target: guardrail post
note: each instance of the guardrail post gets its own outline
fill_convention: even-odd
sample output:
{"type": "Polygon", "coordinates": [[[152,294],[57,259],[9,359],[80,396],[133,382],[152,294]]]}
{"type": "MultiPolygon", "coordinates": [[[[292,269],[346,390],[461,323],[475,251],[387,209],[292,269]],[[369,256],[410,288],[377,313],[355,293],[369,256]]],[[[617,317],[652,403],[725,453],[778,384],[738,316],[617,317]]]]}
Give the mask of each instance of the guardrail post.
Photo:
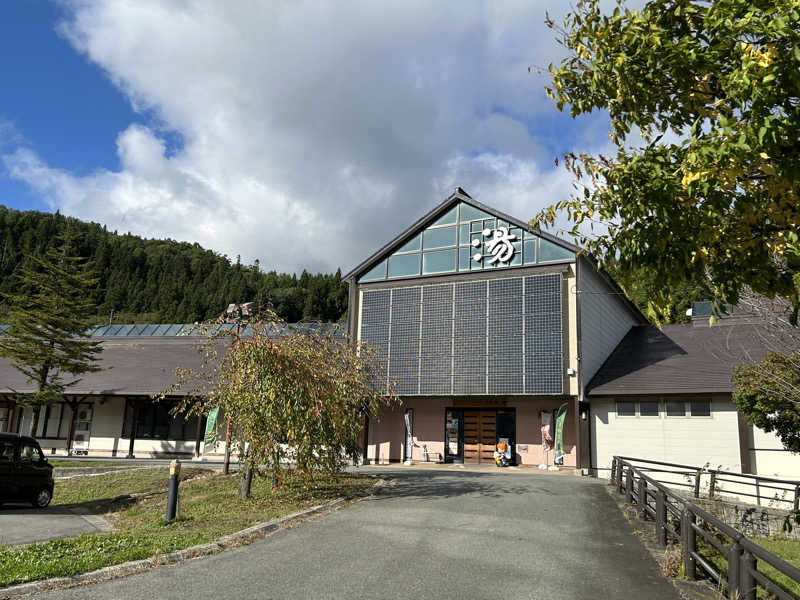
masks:
{"type": "Polygon", "coordinates": [[[700,495],[700,484],[701,480],[702,470],[698,470],[695,475],[694,497],[699,499],[700,495]]]}
{"type": "Polygon", "coordinates": [[[696,564],[693,554],[696,550],[696,533],[692,526],[696,521],[695,515],[686,507],[682,513],[681,524],[681,530],[683,542],[684,569],[686,578],[692,581],[697,579],[696,564]]]}
{"type": "Polygon", "coordinates": [[[716,481],[717,473],[715,472],[711,472],[710,478],[709,497],[710,501],[714,499],[715,493],[716,481]]]}
{"type": "Polygon", "coordinates": [[[740,564],[742,552],[742,548],[736,539],[732,545],[728,552],[727,558],[728,568],[728,598],[732,600],[740,600],[740,564]]]}
{"type": "Polygon", "coordinates": [[[638,498],[639,510],[638,510],[640,519],[647,520],[647,483],[641,473],[638,485],[638,498]]]}
{"type": "Polygon", "coordinates": [[[612,458],[612,460],[610,477],[610,481],[613,485],[614,484],[616,483],[616,479],[617,473],[616,474],[617,464],[617,458],[616,456],[612,458]]]}
{"type": "Polygon", "coordinates": [[[622,460],[620,459],[617,464],[617,489],[618,493],[622,494],[624,490],[624,485],[623,476],[624,466],[622,460]]]}
{"type": "Polygon", "coordinates": [[[755,557],[745,549],[741,556],[740,569],[740,592],[742,600],[756,600],[756,583],[752,573],[756,570],[757,566],[755,557]]]}
{"type": "Polygon", "coordinates": [[[633,478],[633,469],[630,465],[626,472],[626,499],[628,503],[632,503],[633,499],[633,489],[634,485],[633,478]]]}
{"type": "Polygon", "coordinates": [[[800,510],[800,485],[798,485],[795,489],[794,499],[793,506],[793,510],[796,511],[800,510]]]}
{"type": "Polygon", "coordinates": [[[662,546],[667,546],[667,531],[666,524],[667,520],[666,493],[661,489],[657,489],[656,496],[656,531],[657,537],[662,546]]]}

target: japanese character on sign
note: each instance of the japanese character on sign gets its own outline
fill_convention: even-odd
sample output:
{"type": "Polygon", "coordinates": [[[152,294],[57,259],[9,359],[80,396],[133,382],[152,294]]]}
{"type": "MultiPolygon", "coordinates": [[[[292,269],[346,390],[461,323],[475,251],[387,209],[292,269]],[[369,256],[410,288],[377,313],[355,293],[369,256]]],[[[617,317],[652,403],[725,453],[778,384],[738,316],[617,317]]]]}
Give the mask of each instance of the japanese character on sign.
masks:
{"type": "MultiPolygon", "coordinates": [[[[504,227],[500,227],[494,230],[484,229],[482,233],[483,237],[489,238],[486,244],[486,248],[492,255],[488,262],[493,265],[496,262],[509,262],[514,255],[515,249],[512,242],[516,240],[517,236],[508,232],[508,228],[504,227]]],[[[477,253],[473,257],[474,260],[479,261],[483,258],[481,254],[477,253]]],[[[476,239],[471,243],[476,247],[480,245],[480,241],[476,239]]]]}

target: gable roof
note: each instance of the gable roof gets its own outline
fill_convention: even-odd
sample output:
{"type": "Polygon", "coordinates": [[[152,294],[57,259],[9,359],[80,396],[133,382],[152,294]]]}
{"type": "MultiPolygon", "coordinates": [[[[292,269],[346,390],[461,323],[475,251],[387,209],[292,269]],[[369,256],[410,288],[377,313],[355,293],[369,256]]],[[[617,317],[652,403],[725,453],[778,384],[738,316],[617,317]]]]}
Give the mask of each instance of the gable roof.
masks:
{"type": "Polygon", "coordinates": [[[345,275],[343,279],[347,280],[355,278],[368,270],[393,251],[401,246],[427,225],[431,223],[444,214],[456,204],[462,202],[470,205],[482,211],[490,214],[526,231],[530,232],[557,245],[576,253],[580,251],[578,247],[557,237],[537,229],[532,228],[526,223],[475,200],[462,187],[456,187],[453,193],[442,202],[412,224],[345,275]]]}
{"type": "Polygon", "coordinates": [[[729,393],[733,391],[732,373],[735,366],[762,360],[767,351],[762,325],[751,323],[699,327],[691,325],[666,325],[661,329],[654,326],[633,326],[587,385],[588,396],[609,396],[689,394],[729,393]]]}

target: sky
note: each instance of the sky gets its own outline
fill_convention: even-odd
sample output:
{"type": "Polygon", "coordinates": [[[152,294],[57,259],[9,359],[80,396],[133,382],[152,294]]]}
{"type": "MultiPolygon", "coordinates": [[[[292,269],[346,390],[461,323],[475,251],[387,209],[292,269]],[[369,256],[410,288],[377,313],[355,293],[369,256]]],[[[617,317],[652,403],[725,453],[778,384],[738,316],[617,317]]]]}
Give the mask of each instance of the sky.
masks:
{"type": "Polygon", "coordinates": [[[14,208],[54,211],[107,225],[110,230],[193,242],[249,264],[258,258],[263,269],[291,272],[349,270],[461,186],[478,200],[526,221],[544,207],[570,195],[572,178],[554,159],[569,151],[600,152],[608,147],[608,116],[597,114],[573,120],[543,94],[548,77],[527,68],[559,61],[564,52],[544,22],[546,11],[559,18],[570,4],[562,1],[349,2],[174,0],[105,1],[83,0],[24,0],[5,5],[0,31],[0,203],[14,208]]]}

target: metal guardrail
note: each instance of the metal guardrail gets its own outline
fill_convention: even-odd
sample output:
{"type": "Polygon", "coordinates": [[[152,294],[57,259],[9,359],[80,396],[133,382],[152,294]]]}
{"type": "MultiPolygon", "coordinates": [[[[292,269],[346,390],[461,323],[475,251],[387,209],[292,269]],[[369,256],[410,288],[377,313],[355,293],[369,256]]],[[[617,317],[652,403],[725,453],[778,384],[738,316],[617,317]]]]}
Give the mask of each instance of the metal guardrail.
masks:
{"type": "MultiPolygon", "coordinates": [[[[685,576],[690,580],[697,580],[703,573],[726,591],[728,599],[757,600],[759,587],[780,600],[800,600],[799,596],[788,590],[759,570],[760,560],[800,586],[800,569],[751,541],[746,536],[649,475],[646,467],[634,465],[631,461],[688,469],[698,468],[615,456],[612,463],[611,480],[619,493],[625,494],[628,502],[637,506],[639,517],[644,520],[655,520],[657,539],[666,548],[671,538],[681,544],[685,576]],[[725,560],[727,573],[713,564],[712,559],[698,551],[698,536],[718,551],[725,560]]],[[[797,507],[796,496],[793,504],[797,507]]]]}
{"type": "MultiPolygon", "coordinates": [[[[618,456],[617,458],[636,464],[638,469],[649,474],[655,473],[685,476],[687,482],[671,481],[667,485],[692,489],[694,498],[700,498],[704,483],[707,479],[708,499],[714,499],[724,493],[734,496],[754,499],[759,506],[763,500],[780,505],[779,507],[786,510],[800,510],[800,481],[781,479],[714,469],[646,459],[618,456]],[[745,488],[746,492],[735,488],[745,488]],[[724,487],[726,483],[731,486],[724,487]]],[[[658,476],[652,478],[658,480],[658,476]]]]}

